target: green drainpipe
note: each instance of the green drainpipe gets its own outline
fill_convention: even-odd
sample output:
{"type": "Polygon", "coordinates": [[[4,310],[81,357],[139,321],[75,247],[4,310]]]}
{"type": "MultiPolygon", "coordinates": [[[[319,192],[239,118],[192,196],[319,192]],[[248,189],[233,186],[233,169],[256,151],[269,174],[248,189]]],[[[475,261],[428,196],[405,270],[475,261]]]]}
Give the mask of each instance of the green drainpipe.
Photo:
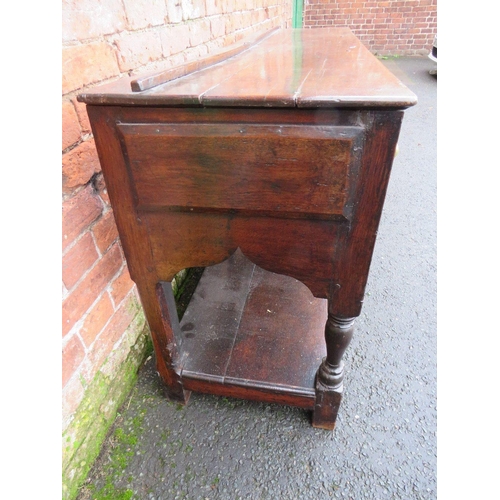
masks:
{"type": "Polygon", "coordinates": [[[293,4],[292,27],[295,28],[302,28],[303,26],[303,1],[305,0],[293,0],[293,4]]]}

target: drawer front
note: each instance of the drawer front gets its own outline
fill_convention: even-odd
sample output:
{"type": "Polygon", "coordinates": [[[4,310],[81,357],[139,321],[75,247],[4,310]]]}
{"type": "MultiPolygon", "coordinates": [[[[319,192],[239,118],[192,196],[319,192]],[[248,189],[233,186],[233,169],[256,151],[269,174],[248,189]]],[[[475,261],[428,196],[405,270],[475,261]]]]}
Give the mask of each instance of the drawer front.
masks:
{"type": "Polygon", "coordinates": [[[134,187],[138,210],[161,210],[233,212],[251,215],[326,218],[348,217],[350,182],[359,165],[363,128],[356,126],[271,125],[222,123],[210,124],[130,124],[122,123],[117,125],[120,132],[123,151],[134,187]]]}

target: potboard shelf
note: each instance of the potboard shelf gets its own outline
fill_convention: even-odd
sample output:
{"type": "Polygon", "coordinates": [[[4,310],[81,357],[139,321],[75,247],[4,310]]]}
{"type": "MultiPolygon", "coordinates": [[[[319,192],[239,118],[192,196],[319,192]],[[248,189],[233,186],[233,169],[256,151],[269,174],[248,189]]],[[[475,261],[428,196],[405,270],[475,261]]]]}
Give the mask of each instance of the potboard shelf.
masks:
{"type": "Polygon", "coordinates": [[[314,408],[315,394],[314,385],[316,371],[326,353],[324,337],[324,327],[327,315],[327,300],[315,298],[304,284],[290,277],[265,271],[252,263],[238,250],[233,256],[220,264],[206,268],[181,322],[181,357],[182,361],[181,378],[186,389],[234,397],[243,391],[244,397],[267,401],[293,405],[310,409],[314,408]]]}

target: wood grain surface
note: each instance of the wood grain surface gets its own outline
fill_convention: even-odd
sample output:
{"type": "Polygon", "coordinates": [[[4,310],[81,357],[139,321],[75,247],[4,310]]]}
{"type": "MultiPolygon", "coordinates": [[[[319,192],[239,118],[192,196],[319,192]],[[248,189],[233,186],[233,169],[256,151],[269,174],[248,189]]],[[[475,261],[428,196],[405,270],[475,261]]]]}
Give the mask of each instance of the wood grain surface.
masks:
{"type": "Polygon", "coordinates": [[[402,109],[416,104],[416,96],[376,59],[348,28],[322,28],[318,29],[282,29],[271,33],[245,50],[229,52],[237,54],[225,59],[218,57],[216,65],[210,63],[214,56],[210,56],[206,64],[199,61],[149,77],[150,82],[144,88],[162,81],[168,71],[180,77],[141,91],[133,91],[131,85],[138,81],[137,77],[125,77],[116,82],[85,91],[77,99],[90,104],[124,104],[192,106],[301,107],[317,108],[326,107],[394,107],[402,109]]]}

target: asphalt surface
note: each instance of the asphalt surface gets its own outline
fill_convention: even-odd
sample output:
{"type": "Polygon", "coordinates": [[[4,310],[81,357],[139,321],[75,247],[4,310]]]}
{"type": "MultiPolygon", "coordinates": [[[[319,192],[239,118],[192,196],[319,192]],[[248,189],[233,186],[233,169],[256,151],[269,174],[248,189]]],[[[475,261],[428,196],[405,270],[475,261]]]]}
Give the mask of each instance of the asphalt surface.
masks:
{"type": "Polygon", "coordinates": [[[90,498],[185,499],[433,499],[437,497],[436,453],[436,146],[437,77],[428,73],[437,65],[425,57],[400,58],[382,61],[418,96],[419,103],[406,111],[372,263],[362,315],[357,319],[354,338],[344,357],[346,365],[344,397],[334,432],[315,429],[311,426],[309,413],[297,408],[203,395],[193,393],[188,406],[181,407],[164,399],[154,368],[154,360],[149,358],[141,370],[136,388],[126,402],[80,495],[81,500],[90,498]]]}

